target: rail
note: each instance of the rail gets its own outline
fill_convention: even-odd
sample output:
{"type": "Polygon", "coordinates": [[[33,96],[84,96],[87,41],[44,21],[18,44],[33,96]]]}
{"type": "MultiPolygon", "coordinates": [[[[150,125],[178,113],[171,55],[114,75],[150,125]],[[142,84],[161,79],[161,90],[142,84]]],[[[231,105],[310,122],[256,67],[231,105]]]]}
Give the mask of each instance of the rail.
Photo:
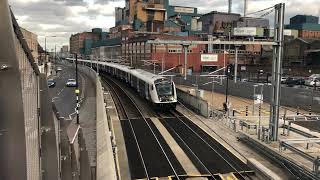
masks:
{"type": "MultiPolygon", "coordinates": [[[[185,122],[182,119],[179,112],[175,110],[171,111],[171,112],[174,116],[178,120],[188,129],[198,137],[200,141],[201,141],[205,144],[216,154],[225,161],[223,162],[225,163],[233,169],[241,178],[241,179],[245,179],[247,178],[251,179],[250,175],[249,174],[253,172],[251,171],[244,170],[242,171],[240,170],[241,168],[238,164],[234,162],[230,162],[230,158],[228,161],[227,159],[229,156],[217,146],[215,147],[214,147],[207,141],[206,141],[204,137],[203,137],[185,122]],[[224,153],[222,153],[218,152],[218,150],[222,152],[224,153]],[[244,177],[245,175],[246,177],[246,178],[244,177]]],[[[213,176],[214,175],[210,172],[209,174],[215,179],[213,176]]],[[[188,118],[184,116],[186,118],[191,122],[188,118]]]]}
{"type": "MultiPolygon", "coordinates": [[[[138,106],[135,102],[130,95],[128,95],[126,91],[120,86],[110,78],[109,78],[109,82],[111,81],[113,85],[117,86],[117,88],[123,92],[129,99],[132,104],[135,108],[136,110],[147,125],[149,129],[156,141],[167,161],[173,172],[175,176],[178,180],[180,179],[178,174],[175,169],[163,147],[160,142],[154,131],[151,127],[144,115],[138,106]]],[[[148,180],[150,178],[145,161],[143,158],[143,156],[139,142],[135,133],[135,131],[131,122],[130,118],[126,114],[130,127],[131,130],[133,134],[136,144],[138,148],[139,154],[148,180]]],[[[114,88],[111,84],[106,81],[108,81],[104,76],[105,80],[105,82],[107,82],[111,88],[116,96],[118,100],[120,103],[120,107],[123,111],[124,109],[124,105],[122,104],[120,99],[122,99],[114,88]]]]}

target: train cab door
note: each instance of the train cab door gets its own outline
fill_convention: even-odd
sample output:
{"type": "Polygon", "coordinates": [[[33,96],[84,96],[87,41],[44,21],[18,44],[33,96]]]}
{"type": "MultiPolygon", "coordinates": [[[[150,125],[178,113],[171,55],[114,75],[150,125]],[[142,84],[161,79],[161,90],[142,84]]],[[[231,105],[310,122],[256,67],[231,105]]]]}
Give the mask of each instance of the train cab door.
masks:
{"type": "Polygon", "coordinates": [[[148,101],[149,99],[149,84],[145,83],[145,97],[148,101]]]}
{"type": "Polygon", "coordinates": [[[137,88],[136,88],[138,92],[140,92],[139,83],[139,79],[137,77],[137,88]]]}

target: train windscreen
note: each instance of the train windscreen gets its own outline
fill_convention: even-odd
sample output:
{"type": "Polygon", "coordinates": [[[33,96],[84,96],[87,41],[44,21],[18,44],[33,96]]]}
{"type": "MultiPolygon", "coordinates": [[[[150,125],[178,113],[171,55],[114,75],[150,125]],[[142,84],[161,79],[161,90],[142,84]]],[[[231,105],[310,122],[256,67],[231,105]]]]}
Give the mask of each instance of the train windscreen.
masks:
{"type": "Polygon", "coordinates": [[[156,84],[155,85],[159,96],[172,96],[173,94],[172,87],[172,83],[169,81],[162,81],[156,84]]]}

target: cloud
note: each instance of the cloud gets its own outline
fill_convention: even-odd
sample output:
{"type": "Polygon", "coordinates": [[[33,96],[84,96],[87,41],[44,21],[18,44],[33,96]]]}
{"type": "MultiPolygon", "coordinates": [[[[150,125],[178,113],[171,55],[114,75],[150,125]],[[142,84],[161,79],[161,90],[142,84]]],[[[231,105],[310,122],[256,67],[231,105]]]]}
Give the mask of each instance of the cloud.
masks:
{"type": "Polygon", "coordinates": [[[55,38],[50,38],[47,43],[48,49],[52,48],[56,44],[60,45],[69,43],[69,36],[78,32],[91,31],[92,28],[97,27],[104,28],[104,29],[112,27],[114,24],[114,7],[124,5],[124,3],[118,2],[109,2],[102,4],[90,3],[90,0],[9,0],[9,3],[18,21],[19,25],[38,35],[39,43],[44,46],[44,36],[58,36],[55,38]]]}
{"type": "MultiPolygon", "coordinates": [[[[114,26],[114,7],[125,7],[125,0],[9,0],[10,4],[19,24],[29,30],[39,35],[39,41],[43,46],[44,36],[50,36],[55,35],[59,37],[50,39],[47,44],[49,48],[54,47],[54,44],[68,44],[70,35],[78,32],[89,31],[94,27],[98,27],[106,29],[114,26]]],[[[248,12],[252,12],[266,8],[282,2],[286,3],[286,14],[285,16],[286,22],[289,22],[289,18],[297,14],[303,14],[320,16],[319,0],[248,0],[248,12]]],[[[169,4],[174,5],[194,7],[198,7],[198,12],[202,14],[214,11],[219,11],[226,12],[228,9],[228,0],[171,0],[169,4]]],[[[243,0],[233,0],[233,5],[232,12],[243,14],[243,0]]],[[[273,13],[264,17],[269,18],[271,25],[273,21],[273,13]]],[[[253,15],[257,17],[261,16],[263,13],[253,15]]]]}

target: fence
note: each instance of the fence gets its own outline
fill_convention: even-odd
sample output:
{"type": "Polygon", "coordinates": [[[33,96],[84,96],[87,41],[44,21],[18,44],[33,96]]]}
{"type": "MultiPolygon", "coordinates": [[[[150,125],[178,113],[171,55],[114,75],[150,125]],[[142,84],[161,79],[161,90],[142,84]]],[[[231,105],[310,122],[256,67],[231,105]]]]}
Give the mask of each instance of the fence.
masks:
{"type": "MultiPolygon", "coordinates": [[[[299,107],[300,109],[309,110],[310,105],[313,112],[320,112],[320,91],[311,89],[301,88],[295,88],[282,86],[281,89],[280,104],[283,106],[287,106],[295,108],[299,107]]],[[[233,80],[229,80],[228,89],[229,94],[231,95],[249,99],[253,99],[254,83],[250,82],[241,82],[239,81],[235,84],[233,80]]],[[[212,84],[204,85],[203,84],[213,80],[206,77],[192,76],[187,76],[187,81],[182,78],[184,77],[178,77],[178,76],[174,78],[175,83],[183,85],[192,86],[197,84],[200,89],[204,89],[210,91],[212,88],[212,84]]],[[[264,84],[264,88],[263,93],[264,101],[269,103],[271,95],[271,85],[264,84]]],[[[217,84],[214,87],[214,91],[220,93],[225,93],[225,89],[226,81],[224,80],[221,85],[217,84]]]]}

